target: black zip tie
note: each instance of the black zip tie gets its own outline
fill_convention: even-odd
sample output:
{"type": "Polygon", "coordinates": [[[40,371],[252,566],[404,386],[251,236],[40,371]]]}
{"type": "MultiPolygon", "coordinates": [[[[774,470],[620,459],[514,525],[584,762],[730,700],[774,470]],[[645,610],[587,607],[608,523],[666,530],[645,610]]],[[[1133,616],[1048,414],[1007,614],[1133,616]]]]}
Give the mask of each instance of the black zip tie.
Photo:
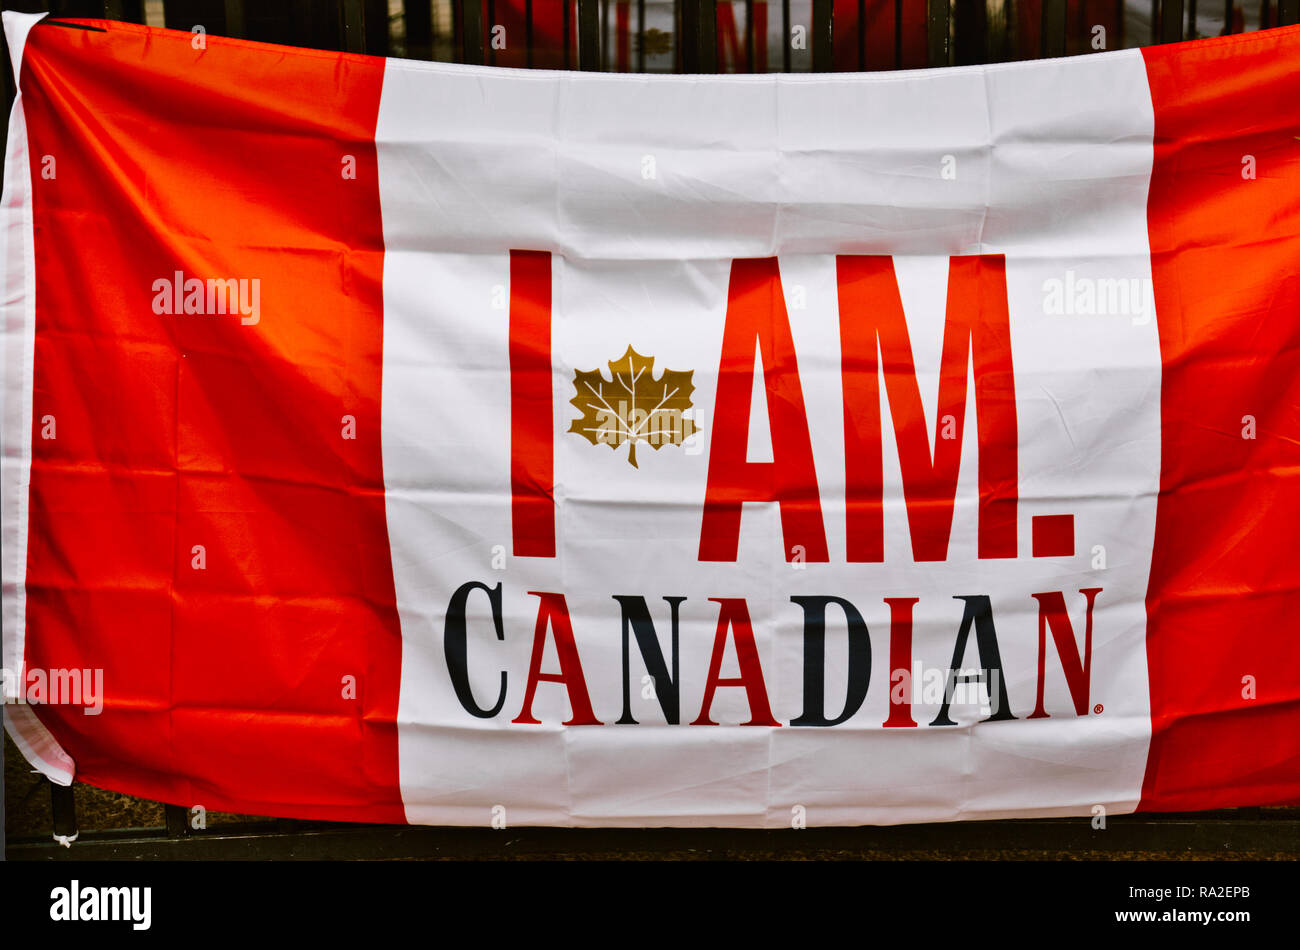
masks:
{"type": "Polygon", "coordinates": [[[42,19],[39,23],[48,25],[94,32],[99,32],[104,33],[109,32],[104,28],[82,24],[73,23],[64,21],[47,19],[42,19]]]}

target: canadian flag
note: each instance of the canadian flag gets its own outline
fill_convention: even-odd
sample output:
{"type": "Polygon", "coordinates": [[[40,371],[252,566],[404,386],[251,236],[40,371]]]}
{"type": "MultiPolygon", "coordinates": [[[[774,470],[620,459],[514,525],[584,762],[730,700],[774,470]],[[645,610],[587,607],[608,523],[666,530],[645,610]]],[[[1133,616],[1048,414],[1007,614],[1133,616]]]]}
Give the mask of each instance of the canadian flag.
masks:
{"type": "Polygon", "coordinates": [[[476,825],[833,825],[1196,809],[1300,802],[1300,324],[1300,28],[1029,63],[868,75],[639,76],[480,68],[286,48],[110,22],[4,15],[19,90],[9,122],[2,211],[3,657],[6,727],[30,761],[51,777],[206,809],[326,819],[476,825]]]}

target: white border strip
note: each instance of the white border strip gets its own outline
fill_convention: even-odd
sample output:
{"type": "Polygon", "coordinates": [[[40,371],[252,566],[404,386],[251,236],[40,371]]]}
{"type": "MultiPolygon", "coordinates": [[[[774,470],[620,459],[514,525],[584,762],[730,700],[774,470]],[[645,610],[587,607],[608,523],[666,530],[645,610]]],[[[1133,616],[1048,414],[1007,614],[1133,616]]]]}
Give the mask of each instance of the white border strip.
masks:
{"type": "Polygon", "coordinates": [[[2,196],[0,200],[0,261],[3,265],[3,295],[0,299],[0,581],[3,589],[1,666],[15,675],[4,677],[4,726],[19,749],[33,766],[57,784],[70,785],[76,767],[28,705],[9,705],[24,683],[26,595],[30,474],[32,450],[35,301],[31,170],[20,80],[23,53],[29,30],[45,15],[4,12],[3,24],[13,63],[17,93],[9,121],[2,196]]]}
{"type": "Polygon", "coordinates": [[[38,771],[54,783],[63,786],[71,785],[75,774],[75,764],[36,716],[31,706],[24,704],[5,704],[3,715],[5,729],[26,760],[38,771]]]}

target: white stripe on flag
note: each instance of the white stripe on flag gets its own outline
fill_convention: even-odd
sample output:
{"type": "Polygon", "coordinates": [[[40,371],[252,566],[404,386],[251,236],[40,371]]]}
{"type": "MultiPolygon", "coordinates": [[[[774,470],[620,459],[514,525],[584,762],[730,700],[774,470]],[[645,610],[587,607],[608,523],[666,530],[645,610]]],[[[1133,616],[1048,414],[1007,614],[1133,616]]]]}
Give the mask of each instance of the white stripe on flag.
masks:
{"type": "MultiPolygon", "coordinates": [[[[1131,811],[1139,800],[1150,734],[1144,609],[1160,468],[1160,349],[1152,313],[1051,312],[1052,280],[1074,289],[1120,278],[1150,287],[1146,208],[1154,126],[1142,55],[1131,51],[1052,61],[876,76],[611,77],[388,63],[377,134],[386,251],[383,440],[388,519],[404,648],[399,720],[402,792],[411,822],[479,824],[501,803],[513,824],[786,826],[796,805],[820,825],[924,820],[1131,811]],[[846,564],[844,458],[835,254],[894,254],[929,432],[934,432],[949,255],[1004,254],[1019,418],[1019,558],[976,559],[974,393],[971,389],[948,561],[915,565],[902,504],[886,503],[884,564],[846,564]],[[773,504],[745,505],[738,562],[699,565],[700,530],[731,259],[779,255],[830,550],[830,562],[791,569],[773,504]],[[867,701],[856,719],[832,729],[686,726],[700,711],[721,596],[746,598],[775,718],[785,725],[801,711],[802,617],[792,595],[844,595],[864,613],[874,655],[867,701]],[[552,251],[552,372],[557,557],[511,557],[509,317],[511,249],[552,251]],[[927,667],[947,670],[966,593],[991,595],[1015,720],[980,729],[929,727],[939,704],[916,702],[917,729],[887,729],[889,615],[883,597],[915,596],[915,657],[927,667]],[[637,461],[569,433],[575,372],[605,368],[631,346],[661,370],[693,370],[700,435],[693,445],[642,451],[637,461]],[[1062,590],[1081,644],[1083,587],[1104,588],[1096,604],[1093,697],[1104,717],[1031,721],[1038,660],[1037,592],[1062,590]],[[642,663],[632,647],[633,726],[615,726],[623,696],[617,594],[645,595],[661,643],[668,644],[667,596],[681,596],[681,726],[663,726],[658,704],[641,693],[642,663]],[[533,591],[564,593],[599,727],[559,727],[571,712],[564,687],[542,682],[532,707],[542,725],[517,725],[539,606],[533,591]],[[493,720],[467,715],[450,685],[442,638],[449,597],[466,581],[503,586],[504,642],[496,641],[483,594],[471,604],[470,681],[481,706],[491,706],[507,670],[506,706],[493,720]],[[1032,517],[1073,514],[1074,558],[1032,558],[1032,517]]],[[[723,687],[712,718],[735,725],[751,716],[744,690],[723,687]]],[[[884,423],[885,498],[902,500],[902,478],[889,422],[884,423]]],[[[1069,696],[1049,638],[1047,690],[1069,696]]],[[[835,669],[847,643],[837,614],[826,647],[835,669]]],[[[826,696],[844,696],[844,672],[831,670],[826,696]]],[[[541,668],[558,669],[549,643],[541,668]]],[[[721,675],[736,675],[730,651],[721,675]]]]}

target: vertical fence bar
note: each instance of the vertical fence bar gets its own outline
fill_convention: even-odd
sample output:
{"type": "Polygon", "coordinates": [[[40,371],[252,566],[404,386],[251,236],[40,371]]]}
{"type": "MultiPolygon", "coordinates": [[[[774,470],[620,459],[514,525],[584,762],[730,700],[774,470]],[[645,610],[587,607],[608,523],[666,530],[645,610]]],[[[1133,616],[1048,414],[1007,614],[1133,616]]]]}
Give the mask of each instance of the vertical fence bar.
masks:
{"type": "Polygon", "coordinates": [[[1013,30],[1009,20],[1007,7],[1003,6],[996,9],[990,6],[986,20],[986,55],[988,63],[1004,62],[1017,57],[1012,46],[1012,38],[1013,30]]]}
{"type": "Polygon", "coordinates": [[[932,67],[949,65],[950,4],[949,0],[928,0],[927,13],[927,65],[932,67]]]}
{"type": "Polygon", "coordinates": [[[1300,22],[1300,0],[1279,0],[1278,5],[1278,19],[1279,25],[1288,25],[1300,22]]]}
{"type": "Polygon", "coordinates": [[[867,32],[866,28],[867,12],[866,0],[858,0],[857,9],[857,61],[859,71],[866,71],[866,38],[867,32]]]}
{"type": "Polygon", "coordinates": [[[599,13],[598,0],[577,0],[578,8],[578,50],[580,70],[595,71],[599,69],[599,13]]]}
{"type": "Polygon", "coordinates": [[[699,35],[700,31],[699,18],[699,8],[695,0],[683,0],[679,3],[680,15],[679,45],[681,60],[681,69],[683,73],[691,74],[700,73],[699,58],[699,35]]]}
{"type": "Polygon", "coordinates": [[[894,51],[893,68],[898,69],[902,68],[903,32],[902,28],[903,16],[903,0],[895,0],[894,9],[894,51]]]}
{"type": "Polygon", "coordinates": [[[469,64],[482,65],[484,61],[483,24],[481,0],[461,0],[457,7],[461,12],[463,53],[463,62],[469,64]]]}
{"type": "MultiPolygon", "coordinates": [[[[434,53],[434,26],[432,12],[432,3],[428,0],[404,0],[403,13],[407,57],[422,60],[432,60],[434,53]]],[[[233,0],[226,0],[228,9],[233,0]]]]}
{"type": "Polygon", "coordinates": [[[226,35],[235,38],[245,38],[246,32],[244,4],[243,0],[224,0],[224,8],[226,35]]]}
{"type": "Polygon", "coordinates": [[[752,73],[756,71],[755,51],[756,47],[756,35],[754,25],[754,10],[755,0],[745,0],[745,16],[746,20],[745,35],[745,53],[748,72],[752,73]]]}
{"type": "Polygon", "coordinates": [[[695,0],[699,7],[699,59],[700,73],[716,73],[718,69],[717,40],[717,0],[695,0]]]}
{"type": "Polygon", "coordinates": [[[782,24],[782,66],[783,72],[792,72],[792,49],[790,0],[781,0],[782,24]]]}
{"type": "Polygon", "coordinates": [[[812,67],[814,72],[830,72],[833,67],[833,0],[813,0],[812,11],[813,29],[812,46],[813,62],[812,67]]]}
{"type": "Polygon", "coordinates": [[[69,841],[76,838],[79,831],[76,810],[74,785],[62,786],[49,781],[53,824],[53,834],[56,839],[65,839],[69,841]]]}
{"type": "Polygon", "coordinates": [[[564,69],[572,69],[572,51],[571,36],[573,28],[572,21],[572,9],[574,0],[562,0],[563,57],[564,69]]]}
{"type": "Polygon", "coordinates": [[[646,69],[645,60],[646,56],[645,45],[646,23],[646,0],[637,0],[637,72],[644,73],[646,69]]]}
{"type": "Polygon", "coordinates": [[[1040,54],[1043,58],[1060,57],[1065,55],[1066,39],[1066,0],[1043,0],[1041,27],[1041,41],[1040,54]]]}
{"type": "Polygon", "coordinates": [[[1187,12],[1187,23],[1184,35],[1189,39],[1194,39],[1198,38],[1197,21],[1197,0],[1186,0],[1187,12]]]}
{"type": "Polygon", "coordinates": [[[189,812],[184,806],[165,804],[164,809],[166,830],[169,837],[182,837],[189,834],[189,812]]]}
{"type": "Polygon", "coordinates": [[[534,65],[534,17],[532,0],[525,0],[524,10],[525,16],[525,65],[530,68],[534,65]]]}
{"type": "Polygon", "coordinates": [[[366,49],[365,40],[365,16],[363,0],[343,0],[344,49],[348,52],[355,53],[364,53],[366,49]]]}
{"type": "Polygon", "coordinates": [[[1164,0],[1161,4],[1160,31],[1160,43],[1180,42],[1183,38],[1184,0],[1164,0]]]}
{"type": "Polygon", "coordinates": [[[948,64],[957,66],[988,63],[988,13],[986,4],[981,0],[955,0],[950,4],[950,24],[948,64]]]}

